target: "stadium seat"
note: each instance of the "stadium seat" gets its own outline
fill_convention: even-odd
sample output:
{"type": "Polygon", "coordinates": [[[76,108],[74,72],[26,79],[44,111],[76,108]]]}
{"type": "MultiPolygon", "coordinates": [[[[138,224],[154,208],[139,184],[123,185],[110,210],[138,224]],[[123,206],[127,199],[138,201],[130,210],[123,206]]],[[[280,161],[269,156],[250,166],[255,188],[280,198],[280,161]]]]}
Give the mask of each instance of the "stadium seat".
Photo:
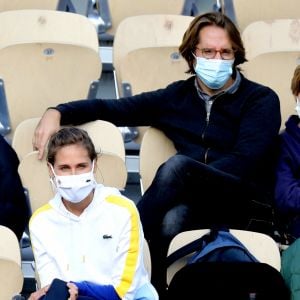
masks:
{"type": "MultiPolygon", "coordinates": [[[[144,15],[129,17],[122,21],[118,28],[115,36],[113,52],[113,65],[115,70],[119,94],[123,97],[122,88],[122,82],[126,81],[121,77],[126,75],[126,69],[129,63],[125,63],[128,54],[135,50],[153,48],[165,49],[170,46],[168,60],[168,64],[174,63],[176,65],[180,65],[180,71],[184,69],[178,53],[178,48],[181,43],[183,35],[193,18],[190,16],[157,14],[155,15],[144,15]],[[121,64],[125,64],[121,73],[121,64]]],[[[149,50],[149,53],[139,52],[138,57],[139,73],[135,75],[141,79],[138,81],[148,81],[152,67],[156,66],[155,71],[163,63],[157,56],[152,57],[148,55],[158,55],[157,51],[149,50]],[[152,62],[145,66],[146,61],[143,54],[152,62]],[[143,80],[143,69],[147,76],[147,80],[143,80]],[[153,65],[153,61],[155,61],[154,66],[153,65]]],[[[170,82],[175,78],[167,79],[171,72],[164,71],[160,68],[159,76],[155,72],[155,77],[162,78],[160,83],[153,84],[139,88],[139,86],[135,86],[133,89],[136,93],[142,91],[147,91],[165,86],[165,82],[170,82]],[[165,76],[160,75],[163,71],[165,76]]],[[[180,78],[187,78],[185,74],[180,72],[180,78]]],[[[129,58],[131,64],[134,63],[133,58],[129,58]]],[[[165,55],[160,58],[166,59],[165,55]]],[[[136,68],[135,64],[132,68],[136,68]]]]}
{"type": "Polygon", "coordinates": [[[5,0],[1,0],[0,3],[0,12],[12,10],[31,9],[40,9],[55,10],[58,8],[59,4],[62,1],[58,0],[8,0],[10,1],[5,0]]]}
{"type": "MultiPolygon", "coordinates": [[[[181,43],[183,35],[193,18],[192,16],[174,15],[166,15],[158,14],[156,15],[144,15],[129,17],[123,20],[119,25],[115,35],[113,51],[113,64],[115,72],[116,86],[116,94],[122,96],[128,96],[157,89],[166,87],[171,82],[182,79],[186,79],[189,76],[185,73],[188,67],[185,61],[178,52],[178,48],[181,43]]],[[[139,128],[139,137],[134,140],[140,144],[145,128],[139,128]]]]}
{"type": "MultiPolygon", "coordinates": [[[[76,126],[87,131],[95,143],[96,149],[97,152],[106,151],[114,154],[119,156],[125,162],[125,154],[124,145],[121,141],[120,137],[120,133],[114,129],[114,125],[108,122],[100,120],[90,122],[86,123],[76,126]],[[101,134],[99,134],[99,130],[101,130],[101,134]]],[[[41,118],[31,118],[23,121],[17,126],[12,142],[12,146],[16,152],[18,156],[20,161],[29,153],[33,151],[32,141],[31,137],[33,137],[35,129],[40,119],[41,118]]]]}
{"type": "MultiPolygon", "coordinates": [[[[279,248],[275,241],[272,238],[265,234],[256,232],[241,230],[234,229],[230,229],[230,232],[243,243],[252,254],[261,262],[266,263],[270,265],[279,271],[280,271],[281,261],[279,248]]],[[[208,233],[209,229],[201,229],[197,230],[194,230],[182,232],[176,235],[172,240],[169,246],[168,255],[169,255],[184,245],[192,241],[193,241],[207,233],[208,233]]],[[[169,284],[175,273],[180,269],[187,263],[188,259],[191,255],[182,258],[178,260],[168,267],[167,272],[167,284],[169,284]]]]}
{"type": "MultiPolygon", "coordinates": [[[[112,186],[122,190],[125,188],[127,177],[127,172],[125,162],[125,150],[122,136],[117,127],[116,127],[111,123],[104,121],[98,120],[77,126],[87,131],[92,139],[98,153],[98,157],[96,171],[96,176],[97,182],[102,183],[107,186],[112,186]]],[[[38,160],[37,155],[37,151],[33,151],[25,155],[24,148],[20,148],[16,147],[16,151],[21,157],[21,161],[19,167],[19,173],[24,187],[28,190],[31,209],[32,213],[39,207],[48,202],[54,195],[49,179],[49,173],[45,158],[42,160],[38,160]]],[[[32,129],[34,129],[35,120],[29,120],[30,124],[28,127],[22,125],[24,134],[32,136],[32,129]]],[[[17,145],[23,144],[15,142],[12,144],[17,145]]]]}
{"type": "Polygon", "coordinates": [[[4,226],[0,225],[0,299],[13,299],[21,299],[21,297],[16,296],[21,294],[24,281],[21,266],[21,258],[19,242],[16,236],[13,231],[8,228],[4,226]]]}
{"type": "Polygon", "coordinates": [[[176,150],[172,142],[165,136],[163,132],[155,128],[150,127],[146,131],[142,140],[140,151],[140,160],[139,169],[141,190],[142,194],[147,190],[151,183],[159,166],[168,159],[168,158],[176,153],[176,150]]]}
{"type": "MultiPolygon", "coordinates": [[[[100,79],[102,67],[98,49],[98,38],[95,28],[87,18],[78,14],[58,11],[44,10],[29,10],[6,11],[0,13],[0,76],[5,84],[1,86],[4,90],[7,103],[11,131],[9,135],[11,139],[17,126],[23,120],[34,117],[40,117],[46,109],[59,103],[77,99],[86,99],[90,91],[95,86],[94,82],[100,79]]],[[[0,121],[5,124],[5,119],[0,121]]],[[[6,100],[0,99],[0,102],[6,100]]]]}
{"type": "Polygon", "coordinates": [[[131,0],[127,1],[119,0],[98,0],[98,7],[100,16],[103,20],[106,25],[105,32],[109,39],[113,40],[117,29],[122,20],[128,17],[133,16],[149,14],[181,14],[184,6],[185,0],[164,0],[166,1],[154,0],[149,1],[147,0],[131,0]]]}
{"type": "Polygon", "coordinates": [[[248,25],[253,22],[265,20],[267,22],[273,19],[295,18],[299,18],[300,5],[300,1],[296,0],[282,1],[284,0],[250,0],[223,0],[222,2],[223,4],[222,11],[234,20],[242,32],[246,27],[248,25]]]}
{"type": "Polygon", "coordinates": [[[240,66],[248,79],[253,80],[270,87],[277,92],[280,100],[282,119],[282,128],[287,119],[291,114],[295,114],[295,101],[290,88],[290,82],[295,68],[300,62],[300,19],[276,19],[267,22],[263,21],[253,22],[247,26],[243,32],[242,37],[246,51],[246,55],[249,61],[240,66]]]}

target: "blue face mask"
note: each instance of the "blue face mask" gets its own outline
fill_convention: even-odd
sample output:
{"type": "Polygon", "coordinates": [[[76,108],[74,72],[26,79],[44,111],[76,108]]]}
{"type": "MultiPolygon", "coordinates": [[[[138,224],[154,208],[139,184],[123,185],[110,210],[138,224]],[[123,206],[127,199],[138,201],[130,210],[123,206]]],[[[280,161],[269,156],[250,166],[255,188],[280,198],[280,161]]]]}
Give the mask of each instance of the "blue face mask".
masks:
{"type": "Polygon", "coordinates": [[[232,73],[232,68],[234,60],[211,59],[207,59],[202,57],[195,57],[197,61],[195,68],[195,71],[198,77],[205,85],[211,89],[219,89],[223,87],[230,77],[232,73]]]}

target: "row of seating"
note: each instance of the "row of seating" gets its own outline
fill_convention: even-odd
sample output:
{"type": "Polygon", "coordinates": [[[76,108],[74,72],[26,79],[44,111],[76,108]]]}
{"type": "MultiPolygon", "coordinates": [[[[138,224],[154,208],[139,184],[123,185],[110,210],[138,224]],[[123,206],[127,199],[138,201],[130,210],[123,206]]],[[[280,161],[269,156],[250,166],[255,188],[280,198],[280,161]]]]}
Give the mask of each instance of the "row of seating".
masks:
{"type": "MultiPolygon", "coordinates": [[[[100,79],[102,67],[97,36],[94,27],[81,15],[60,12],[36,10],[1,12],[0,17],[1,32],[0,49],[0,76],[3,81],[1,86],[7,102],[2,98],[0,104],[2,113],[8,109],[9,119],[4,115],[2,121],[2,133],[12,135],[18,123],[27,118],[40,116],[47,107],[69,100],[93,97],[97,88],[96,82],[100,79]],[[15,29],[7,32],[10,24],[15,29]]],[[[184,72],[187,67],[185,62],[180,56],[177,48],[184,32],[193,17],[173,15],[146,15],[127,18],[120,25],[116,34],[113,52],[113,62],[116,75],[118,90],[121,96],[130,95],[163,87],[175,80],[184,79],[188,76],[184,72]]],[[[299,35],[299,19],[282,19],[270,22],[259,21],[249,25],[243,32],[243,38],[249,62],[241,66],[247,77],[267,85],[274,89],[283,101],[290,97],[288,81],[281,78],[291,78],[292,72],[299,61],[300,40],[299,35]]],[[[292,107],[293,101],[286,101],[289,106],[282,105],[284,119],[293,112],[292,107]]]]}
{"type": "Polygon", "coordinates": [[[0,31],[1,36],[0,43],[0,78],[4,81],[1,86],[7,99],[1,99],[1,107],[8,106],[9,118],[0,121],[4,128],[4,133],[12,137],[17,125],[22,121],[31,117],[40,117],[47,107],[54,106],[63,101],[68,101],[74,99],[87,98],[90,89],[94,89],[92,83],[100,79],[102,68],[101,60],[99,55],[98,38],[94,26],[82,15],[64,12],[45,10],[27,10],[8,11],[0,13],[0,31]]]}
{"type": "Polygon", "coordinates": [[[300,5],[299,1],[295,0],[284,1],[280,0],[270,0],[262,1],[256,0],[252,1],[244,0],[224,0],[220,1],[216,0],[207,1],[195,0],[171,0],[162,2],[158,0],[149,2],[150,1],[131,0],[127,1],[117,0],[94,0],[94,8],[97,12],[103,23],[99,31],[100,39],[109,39],[113,41],[114,36],[121,21],[128,17],[132,16],[150,14],[171,14],[193,16],[197,15],[205,11],[214,10],[218,10],[223,12],[236,22],[242,32],[250,23],[261,20],[267,20],[283,18],[298,18],[298,13],[300,5]]]}
{"type": "MultiPolygon", "coordinates": [[[[24,277],[22,273],[20,249],[17,238],[13,232],[8,228],[1,225],[0,228],[0,299],[24,299],[21,293],[24,282],[24,277]]],[[[231,233],[240,240],[257,259],[261,262],[266,263],[278,270],[280,270],[281,263],[279,250],[275,242],[268,236],[264,234],[239,230],[231,230],[231,233]]],[[[202,236],[208,232],[208,230],[205,229],[201,230],[194,230],[180,233],[173,238],[169,246],[168,255],[171,254],[183,245],[192,241],[202,236]]],[[[182,258],[170,265],[170,266],[167,270],[167,284],[170,283],[175,273],[186,264],[191,255],[182,258]]],[[[145,239],[144,246],[144,263],[150,277],[151,277],[151,258],[148,245],[145,239]]],[[[38,278],[36,278],[38,286],[38,278]]]]}
{"type": "Polygon", "coordinates": [[[190,0],[164,0],[166,1],[154,0],[150,1],[146,0],[129,0],[125,1],[121,0],[95,0],[95,7],[104,24],[99,27],[99,33],[100,41],[114,43],[114,38],[120,23],[125,19],[132,16],[151,14],[167,14],[180,15],[193,16],[197,15],[204,10],[216,10],[220,7],[216,4],[220,1],[208,0],[209,1],[190,0]]]}

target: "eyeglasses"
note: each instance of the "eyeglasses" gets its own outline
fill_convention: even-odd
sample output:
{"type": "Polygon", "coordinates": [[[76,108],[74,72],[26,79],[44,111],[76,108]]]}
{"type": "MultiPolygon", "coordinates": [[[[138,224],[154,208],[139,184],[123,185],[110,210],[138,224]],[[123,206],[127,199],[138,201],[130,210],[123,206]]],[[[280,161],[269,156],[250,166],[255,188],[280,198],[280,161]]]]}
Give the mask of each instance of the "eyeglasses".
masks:
{"type": "Polygon", "coordinates": [[[225,60],[229,60],[234,58],[234,56],[235,50],[231,49],[224,49],[218,50],[211,48],[195,48],[197,49],[200,51],[201,51],[203,57],[209,59],[213,59],[218,54],[216,53],[220,53],[221,58],[225,60]]]}

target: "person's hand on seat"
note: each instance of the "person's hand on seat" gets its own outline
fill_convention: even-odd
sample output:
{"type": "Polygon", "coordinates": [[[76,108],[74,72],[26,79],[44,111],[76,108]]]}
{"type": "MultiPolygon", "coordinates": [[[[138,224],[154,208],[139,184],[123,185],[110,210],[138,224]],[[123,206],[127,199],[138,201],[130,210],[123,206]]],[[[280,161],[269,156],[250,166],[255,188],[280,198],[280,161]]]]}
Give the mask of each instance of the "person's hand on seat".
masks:
{"type": "Polygon", "coordinates": [[[43,158],[46,146],[50,137],[60,129],[60,120],[61,116],[59,111],[55,109],[48,109],[44,114],[38,124],[35,130],[32,143],[33,143],[33,148],[34,150],[38,150],[39,153],[38,158],[41,159],[43,158]]]}

